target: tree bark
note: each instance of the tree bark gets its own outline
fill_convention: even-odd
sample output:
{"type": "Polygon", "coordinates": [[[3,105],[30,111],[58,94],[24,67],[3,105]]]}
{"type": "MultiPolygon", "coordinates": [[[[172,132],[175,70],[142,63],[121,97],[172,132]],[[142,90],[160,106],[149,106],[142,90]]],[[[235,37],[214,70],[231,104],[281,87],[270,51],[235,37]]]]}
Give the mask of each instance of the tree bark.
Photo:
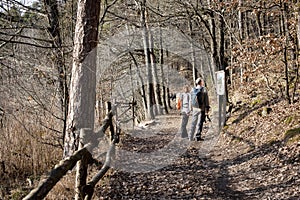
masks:
{"type": "Polygon", "coordinates": [[[288,51],[289,37],[288,20],[287,16],[288,10],[288,8],[287,3],[283,3],[283,7],[282,16],[283,14],[282,21],[282,27],[284,31],[285,38],[285,42],[283,47],[284,61],[285,67],[284,67],[285,85],[285,95],[288,103],[290,104],[291,102],[289,90],[289,73],[288,56],[288,51]]]}
{"type": "MultiPolygon", "coordinates": [[[[212,59],[212,65],[216,67],[217,71],[218,70],[220,69],[220,65],[218,55],[218,53],[217,48],[218,50],[217,44],[216,31],[215,14],[212,12],[210,12],[209,26],[210,30],[209,30],[211,34],[210,43],[210,47],[212,59]]],[[[209,6],[209,8],[211,4],[211,0],[207,0],[209,6]]]]}
{"type": "Polygon", "coordinates": [[[242,2],[244,1],[240,0],[239,0],[238,5],[238,21],[239,37],[241,42],[244,38],[243,30],[244,26],[243,27],[244,19],[244,18],[242,10],[243,3],[242,2]]]}
{"type": "MultiPolygon", "coordinates": [[[[195,50],[193,42],[194,41],[193,38],[194,38],[193,27],[192,17],[190,15],[188,21],[189,26],[189,30],[191,39],[192,39],[190,43],[191,51],[192,70],[193,78],[193,82],[194,84],[197,77],[198,79],[196,72],[197,71],[196,68],[196,61],[195,50]]],[[[201,75],[202,79],[203,78],[203,74],[202,74],[201,75]]],[[[201,70],[201,74],[202,72],[201,70]]]]}
{"type": "Polygon", "coordinates": [[[153,104],[153,93],[154,95],[153,86],[152,71],[150,63],[151,63],[150,53],[149,42],[149,38],[148,31],[146,23],[146,0],[141,0],[140,4],[141,8],[140,17],[142,30],[144,50],[145,60],[145,64],[147,72],[147,93],[148,91],[147,100],[147,109],[146,118],[149,119],[154,119],[153,104]]]}
{"type": "Polygon", "coordinates": [[[66,129],[66,121],[68,110],[69,90],[68,88],[66,67],[64,62],[63,55],[62,41],[60,31],[59,14],[57,2],[56,0],[44,0],[45,8],[47,15],[50,27],[49,26],[48,30],[53,39],[52,47],[54,48],[55,59],[55,63],[58,75],[58,79],[57,81],[58,83],[59,97],[61,104],[61,108],[63,115],[63,140],[64,142],[64,138],[66,129]]]}
{"type": "Polygon", "coordinates": [[[168,97],[166,93],[167,92],[166,89],[166,85],[164,69],[164,51],[163,47],[162,32],[160,27],[160,49],[159,53],[160,59],[160,66],[161,74],[162,94],[162,101],[165,114],[167,114],[169,113],[168,108],[167,101],[168,101],[167,97],[168,97]]]}
{"type": "Polygon", "coordinates": [[[153,37],[150,26],[149,28],[148,26],[149,40],[149,47],[151,51],[150,55],[152,72],[154,94],[156,111],[156,115],[161,115],[162,113],[162,108],[161,110],[162,104],[160,89],[160,86],[157,72],[156,57],[154,51],[153,37]]]}
{"type": "MultiPolygon", "coordinates": [[[[296,56],[296,65],[295,72],[296,78],[295,78],[293,94],[292,100],[294,101],[295,99],[296,92],[298,87],[299,77],[299,63],[297,57],[300,57],[298,56],[300,55],[296,56]]],[[[299,52],[300,46],[300,9],[298,6],[297,13],[297,37],[296,52],[299,52]]],[[[299,4],[299,0],[297,0],[297,4],[299,4]]]]}
{"type": "Polygon", "coordinates": [[[130,55],[133,60],[134,64],[136,67],[137,74],[136,74],[138,78],[138,81],[140,85],[140,90],[143,102],[143,107],[145,115],[147,112],[147,97],[146,99],[147,95],[146,94],[144,81],[140,71],[140,68],[137,61],[136,60],[133,54],[131,53],[133,52],[129,52],[130,55]]]}
{"type": "Polygon", "coordinates": [[[70,91],[70,99],[68,116],[67,121],[67,127],[64,144],[64,156],[71,155],[74,151],[78,149],[79,132],[81,128],[88,128],[94,131],[94,113],[96,93],[96,51],[98,34],[98,30],[100,7],[100,2],[96,0],[81,0],[78,2],[77,19],[75,30],[74,44],[72,73],[70,91]]]}

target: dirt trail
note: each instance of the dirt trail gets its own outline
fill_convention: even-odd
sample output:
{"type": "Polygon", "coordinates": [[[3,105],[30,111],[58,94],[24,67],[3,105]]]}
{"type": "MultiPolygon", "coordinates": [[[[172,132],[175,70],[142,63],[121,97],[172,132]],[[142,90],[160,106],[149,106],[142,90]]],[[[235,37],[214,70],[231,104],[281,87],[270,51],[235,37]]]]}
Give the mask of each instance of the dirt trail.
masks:
{"type": "MultiPolygon", "coordinates": [[[[119,148],[129,152],[134,152],[136,157],[119,155],[119,163],[108,178],[98,185],[95,192],[95,199],[215,199],[300,199],[300,171],[299,156],[300,142],[290,147],[283,146],[279,141],[274,143],[258,147],[250,147],[243,142],[231,146],[224,142],[230,135],[223,133],[218,138],[218,143],[210,143],[213,147],[203,155],[204,148],[209,147],[203,142],[190,142],[185,139],[180,139],[179,135],[180,117],[176,112],[169,115],[162,116],[146,128],[122,136],[122,141],[119,148]],[[289,152],[293,152],[293,156],[284,156],[289,152]],[[135,169],[139,173],[134,173],[129,170],[135,169]],[[158,150],[164,149],[165,154],[158,150]],[[165,163],[161,160],[167,160],[165,163]]],[[[212,128],[212,124],[206,123],[204,127],[206,131],[210,128],[212,128]]],[[[205,140],[209,140],[209,136],[204,134],[205,140]]]]}

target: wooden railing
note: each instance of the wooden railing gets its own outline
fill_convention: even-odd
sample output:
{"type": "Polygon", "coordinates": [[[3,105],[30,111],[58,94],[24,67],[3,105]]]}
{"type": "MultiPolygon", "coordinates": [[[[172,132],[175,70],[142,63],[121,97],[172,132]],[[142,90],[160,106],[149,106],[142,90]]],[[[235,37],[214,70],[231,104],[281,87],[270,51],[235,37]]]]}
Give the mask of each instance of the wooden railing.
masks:
{"type": "Polygon", "coordinates": [[[80,138],[79,149],[73,155],[60,161],[60,163],[54,167],[47,177],[42,180],[39,185],[28,194],[23,200],[39,200],[44,198],[56,184],[68,171],[73,169],[77,163],[76,177],[75,198],[77,200],[91,200],[94,192],[94,187],[105,174],[109,170],[110,166],[111,159],[114,154],[115,150],[115,146],[119,141],[120,128],[117,125],[116,132],[113,125],[113,111],[111,103],[108,103],[107,106],[108,110],[105,119],[103,120],[103,124],[97,132],[93,133],[91,129],[80,129],[80,138]],[[99,141],[94,139],[96,135],[98,139],[99,138],[104,137],[105,131],[110,127],[111,135],[111,144],[108,150],[106,155],[106,159],[98,173],[94,175],[92,179],[87,182],[87,168],[89,164],[100,163],[94,159],[91,153],[94,148],[98,146],[99,141]]]}

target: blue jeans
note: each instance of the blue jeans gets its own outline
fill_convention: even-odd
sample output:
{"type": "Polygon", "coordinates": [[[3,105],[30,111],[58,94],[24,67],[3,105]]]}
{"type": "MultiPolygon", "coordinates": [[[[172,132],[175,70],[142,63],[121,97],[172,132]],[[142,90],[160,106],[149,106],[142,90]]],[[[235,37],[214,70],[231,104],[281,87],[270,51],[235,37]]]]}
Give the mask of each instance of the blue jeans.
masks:
{"type": "Polygon", "coordinates": [[[189,117],[186,113],[182,113],[181,129],[181,137],[183,138],[187,138],[188,136],[187,129],[187,125],[189,117]]]}
{"type": "Polygon", "coordinates": [[[192,141],[194,139],[195,129],[196,131],[196,136],[195,134],[196,139],[200,139],[201,138],[201,134],[203,127],[203,125],[205,121],[205,111],[201,111],[200,109],[195,108],[193,110],[192,119],[191,130],[190,129],[189,139],[192,141]],[[196,129],[197,126],[197,131],[196,129]]]}

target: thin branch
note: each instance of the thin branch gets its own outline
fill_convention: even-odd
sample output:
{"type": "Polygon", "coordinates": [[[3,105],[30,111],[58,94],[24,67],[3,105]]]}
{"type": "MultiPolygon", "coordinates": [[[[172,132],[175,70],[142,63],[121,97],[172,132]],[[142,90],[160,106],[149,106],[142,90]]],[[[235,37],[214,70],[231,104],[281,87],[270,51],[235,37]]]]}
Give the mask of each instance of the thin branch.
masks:
{"type": "Polygon", "coordinates": [[[0,38],[0,41],[8,43],[16,44],[20,44],[32,46],[40,48],[49,49],[55,48],[51,46],[43,46],[31,43],[18,41],[8,40],[7,40],[0,38]]]}
{"type": "Polygon", "coordinates": [[[46,42],[53,43],[53,40],[49,40],[38,38],[33,37],[29,36],[20,35],[19,33],[24,29],[22,27],[22,30],[17,32],[16,34],[12,34],[3,32],[0,32],[0,34],[8,36],[18,37],[28,39],[33,39],[31,40],[46,42]]]}

